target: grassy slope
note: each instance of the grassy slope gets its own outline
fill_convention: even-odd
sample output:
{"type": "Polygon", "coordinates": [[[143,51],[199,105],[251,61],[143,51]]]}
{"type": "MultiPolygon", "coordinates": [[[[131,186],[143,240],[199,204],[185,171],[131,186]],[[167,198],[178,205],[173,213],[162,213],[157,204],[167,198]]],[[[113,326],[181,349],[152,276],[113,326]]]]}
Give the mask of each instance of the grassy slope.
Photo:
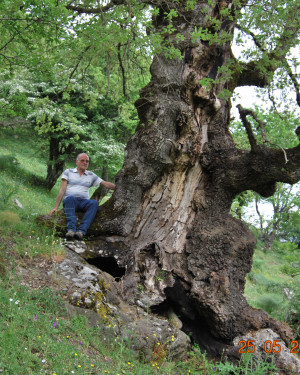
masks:
{"type": "Polygon", "coordinates": [[[40,185],[46,176],[46,160],[41,156],[41,152],[36,145],[36,139],[30,137],[26,129],[21,129],[15,132],[10,129],[5,129],[0,136],[0,169],[1,177],[0,181],[1,197],[1,203],[11,203],[11,199],[7,202],[7,198],[12,194],[12,198],[16,198],[21,202],[25,209],[33,215],[39,213],[46,213],[51,209],[55,201],[55,198],[59,188],[57,183],[52,192],[48,192],[40,185]]]}
{"type": "MultiPolygon", "coordinates": [[[[265,251],[263,244],[258,241],[253,260],[253,265],[251,271],[247,276],[247,280],[245,290],[245,295],[248,301],[253,307],[260,308],[266,311],[273,317],[279,320],[287,322],[299,330],[300,290],[300,251],[295,244],[287,242],[274,242],[273,251],[265,251]]],[[[295,338],[299,339],[300,332],[298,331],[295,338]]]]}
{"type": "MultiPolygon", "coordinates": [[[[67,318],[59,295],[48,289],[34,290],[20,285],[19,281],[14,279],[16,266],[23,260],[50,256],[64,251],[61,243],[49,229],[39,227],[35,222],[36,215],[47,213],[53,207],[59,187],[59,181],[51,192],[46,192],[41,183],[46,174],[45,159],[28,130],[3,129],[0,138],[0,293],[0,372],[7,374],[69,374],[73,373],[92,374],[186,374],[204,374],[229,373],[232,364],[209,363],[203,354],[193,351],[186,362],[173,364],[163,358],[153,358],[153,363],[144,363],[137,358],[135,352],[126,347],[125,343],[117,339],[114,343],[100,337],[97,329],[88,328],[85,321],[80,318],[67,318]],[[13,205],[13,199],[18,199],[24,207],[23,211],[13,205]]],[[[259,306],[261,296],[277,290],[282,290],[282,285],[288,285],[291,280],[288,276],[278,273],[284,261],[279,255],[257,252],[253,269],[248,278],[246,293],[248,300],[255,306],[259,306]]],[[[265,374],[269,365],[265,364],[266,368],[259,372],[252,372],[252,374],[265,374]]],[[[277,317],[283,314],[274,308],[271,312],[277,317]]],[[[239,373],[244,373],[242,360],[239,373]]],[[[276,298],[282,298],[282,292],[276,294],[276,298]]]]}
{"type": "Polygon", "coordinates": [[[283,290],[290,287],[294,281],[292,277],[281,272],[282,266],[285,262],[281,254],[278,254],[274,252],[265,252],[259,249],[257,249],[254,256],[252,271],[247,275],[247,281],[245,291],[245,295],[249,303],[254,307],[261,308],[268,312],[272,316],[280,320],[284,320],[288,307],[288,300],[283,290]]]}

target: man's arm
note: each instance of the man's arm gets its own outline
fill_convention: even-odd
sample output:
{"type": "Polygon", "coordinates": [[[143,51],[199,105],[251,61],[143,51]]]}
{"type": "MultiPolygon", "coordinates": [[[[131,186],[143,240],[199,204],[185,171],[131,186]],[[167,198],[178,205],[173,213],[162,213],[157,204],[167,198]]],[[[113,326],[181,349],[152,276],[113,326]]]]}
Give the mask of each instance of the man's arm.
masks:
{"type": "Polygon", "coordinates": [[[63,178],[59,192],[57,196],[56,201],[55,208],[51,210],[49,214],[52,215],[53,213],[58,211],[60,204],[62,200],[67,187],[68,181],[64,179],[63,178]]]}
{"type": "Polygon", "coordinates": [[[102,180],[100,184],[104,186],[106,188],[110,189],[115,190],[116,186],[116,185],[110,182],[102,180]]]}

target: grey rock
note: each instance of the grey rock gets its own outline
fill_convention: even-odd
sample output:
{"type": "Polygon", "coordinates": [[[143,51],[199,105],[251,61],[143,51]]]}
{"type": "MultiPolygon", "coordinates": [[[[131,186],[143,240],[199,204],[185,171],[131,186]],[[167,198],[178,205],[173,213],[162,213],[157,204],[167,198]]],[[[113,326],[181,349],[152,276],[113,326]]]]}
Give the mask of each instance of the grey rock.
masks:
{"type": "Polygon", "coordinates": [[[19,199],[14,199],[13,201],[16,206],[21,209],[23,209],[23,205],[17,200],[19,199]]]}
{"type": "Polygon", "coordinates": [[[170,350],[168,355],[168,359],[176,361],[182,360],[185,358],[186,354],[186,348],[189,348],[191,345],[191,341],[190,337],[180,330],[178,328],[176,331],[176,339],[175,336],[171,338],[171,343],[170,350]]]}
{"type": "Polygon", "coordinates": [[[90,325],[100,327],[101,334],[106,338],[112,337],[116,340],[121,340],[148,360],[155,359],[155,356],[167,357],[176,360],[181,360],[185,358],[187,352],[190,348],[190,339],[167,319],[158,317],[149,313],[149,308],[144,304],[148,302],[145,296],[143,302],[140,301],[140,307],[135,304],[129,304],[123,299],[122,290],[122,283],[118,282],[110,275],[89,264],[86,260],[81,257],[85,248],[69,242],[66,246],[66,257],[63,262],[55,264],[52,274],[61,281],[61,289],[68,290],[69,302],[67,309],[70,314],[86,316],[90,325]]]}
{"type": "Polygon", "coordinates": [[[122,338],[130,342],[133,348],[148,361],[152,360],[161,359],[167,357],[177,361],[182,360],[186,357],[186,354],[190,347],[190,339],[186,334],[171,326],[168,320],[164,320],[150,315],[145,318],[140,319],[123,327],[122,334],[122,338]]]}

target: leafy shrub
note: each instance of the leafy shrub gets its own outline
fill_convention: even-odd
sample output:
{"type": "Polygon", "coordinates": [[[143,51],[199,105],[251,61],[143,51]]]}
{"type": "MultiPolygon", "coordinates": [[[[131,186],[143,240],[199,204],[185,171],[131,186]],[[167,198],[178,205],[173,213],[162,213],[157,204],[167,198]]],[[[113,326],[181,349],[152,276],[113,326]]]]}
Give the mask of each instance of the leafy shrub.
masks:
{"type": "Polygon", "coordinates": [[[253,283],[255,283],[255,281],[256,273],[252,271],[250,271],[247,276],[248,280],[253,283]]]}
{"type": "Polygon", "coordinates": [[[248,274],[248,278],[251,282],[259,285],[261,289],[265,289],[266,290],[272,288],[274,284],[274,281],[269,279],[264,275],[260,273],[257,273],[253,271],[252,271],[248,274]]]}
{"type": "Polygon", "coordinates": [[[6,170],[15,173],[18,171],[18,166],[19,164],[18,159],[11,155],[0,155],[0,170],[6,170]]]}
{"type": "Polygon", "coordinates": [[[284,287],[284,285],[283,283],[279,281],[269,280],[269,281],[266,286],[266,291],[271,292],[277,292],[281,293],[284,287]]]}
{"type": "Polygon", "coordinates": [[[290,289],[292,293],[292,297],[290,302],[290,306],[289,323],[294,327],[296,334],[299,339],[300,336],[300,274],[293,279],[293,283],[291,284],[290,289]]]}
{"type": "Polygon", "coordinates": [[[253,261],[253,268],[257,269],[258,270],[262,270],[265,262],[263,259],[259,258],[255,258],[253,261]]]}
{"type": "Polygon", "coordinates": [[[288,275],[294,275],[300,273],[300,261],[296,262],[291,262],[293,263],[283,265],[280,269],[281,271],[282,272],[288,275]]]}
{"type": "Polygon", "coordinates": [[[257,301],[257,306],[265,311],[270,314],[276,310],[282,305],[283,301],[282,297],[280,295],[272,293],[268,294],[265,294],[260,297],[257,301]]]}
{"type": "Polygon", "coordinates": [[[281,272],[282,272],[288,275],[296,275],[300,273],[300,249],[296,248],[292,249],[294,250],[291,250],[284,255],[283,258],[287,263],[286,263],[280,268],[281,272]]]}
{"type": "Polygon", "coordinates": [[[253,357],[254,356],[250,353],[243,354],[238,364],[236,365],[232,363],[228,362],[221,362],[216,364],[214,368],[218,370],[218,374],[229,375],[227,374],[238,375],[248,374],[255,375],[260,375],[273,374],[277,373],[277,369],[275,365],[271,362],[267,360],[263,360],[261,357],[257,358],[253,357]]]}
{"type": "Polygon", "coordinates": [[[275,251],[282,254],[291,253],[292,253],[297,250],[297,244],[294,243],[289,241],[277,241],[275,240],[273,244],[273,247],[275,251]]]}

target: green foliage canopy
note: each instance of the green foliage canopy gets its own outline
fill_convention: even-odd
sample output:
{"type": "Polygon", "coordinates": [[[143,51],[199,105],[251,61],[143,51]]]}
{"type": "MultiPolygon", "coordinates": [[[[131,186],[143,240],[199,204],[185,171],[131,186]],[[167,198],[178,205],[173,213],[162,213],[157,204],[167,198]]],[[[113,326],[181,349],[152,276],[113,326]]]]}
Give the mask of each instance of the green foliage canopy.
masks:
{"type": "MultiPolygon", "coordinates": [[[[117,0],[86,0],[62,1],[50,0],[36,1],[20,0],[16,1],[6,0],[0,4],[0,30],[2,37],[0,48],[0,59],[2,63],[2,69],[8,69],[11,75],[18,74],[18,68],[25,69],[35,76],[33,81],[45,84],[44,95],[34,100],[34,112],[30,116],[36,120],[38,132],[52,136],[68,135],[69,139],[85,141],[84,133],[91,131],[87,122],[89,116],[74,98],[81,84],[81,97],[87,106],[93,107],[100,96],[117,102],[116,111],[121,119],[118,124],[128,117],[125,110],[137,97],[139,88],[149,80],[148,67],[152,55],[163,51],[168,58],[182,58],[182,53],[177,47],[179,41],[184,41],[187,36],[182,34],[177,26],[181,18],[180,5],[185,12],[191,9],[200,1],[117,0]],[[156,20],[164,18],[163,27],[155,28],[156,20]]],[[[237,20],[237,32],[234,36],[236,43],[243,51],[237,59],[234,55],[227,65],[219,67],[216,82],[202,82],[203,85],[212,85],[223,80],[228,81],[228,89],[222,93],[224,98],[229,98],[235,85],[251,84],[269,88],[269,95],[273,88],[280,88],[284,93],[293,88],[299,94],[295,71],[298,66],[298,61],[291,53],[298,43],[299,18],[293,16],[299,12],[299,3],[294,0],[250,1],[233,0],[227,7],[221,2],[209,0],[203,3],[202,13],[207,14],[205,22],[207,26],[194,31],[192,38],[196,44],[198,40],[220,45],[233,38],[233,34],[222,30],[222,19],[237,20]],[[235,72],[246,71],[247,82],[234,82],[235,72]],[[220,7],[221,20],[209,12],[212,6],[220,7]]],[[[24,114],[29,109],[24,99],[26,94],[18,92],[18,99],[22,106],[18,106],[8,101],[2,108],[11,118],[16,113],[24,114]]],[[[288,138],[292,137],[292,126],[288,112],[285,121],[290,125],[285,132],[288,138]]],[[[278,129],[274,113],[266,120],[274,125],[278,129]]],[[[132,115],[130,121],[126,123],[132,133],[132,115]]],[[[109,143],[116,138],[113,130],[109,143]]],[[[100,131],[99,139],[106,139],[100,131]]]]}

